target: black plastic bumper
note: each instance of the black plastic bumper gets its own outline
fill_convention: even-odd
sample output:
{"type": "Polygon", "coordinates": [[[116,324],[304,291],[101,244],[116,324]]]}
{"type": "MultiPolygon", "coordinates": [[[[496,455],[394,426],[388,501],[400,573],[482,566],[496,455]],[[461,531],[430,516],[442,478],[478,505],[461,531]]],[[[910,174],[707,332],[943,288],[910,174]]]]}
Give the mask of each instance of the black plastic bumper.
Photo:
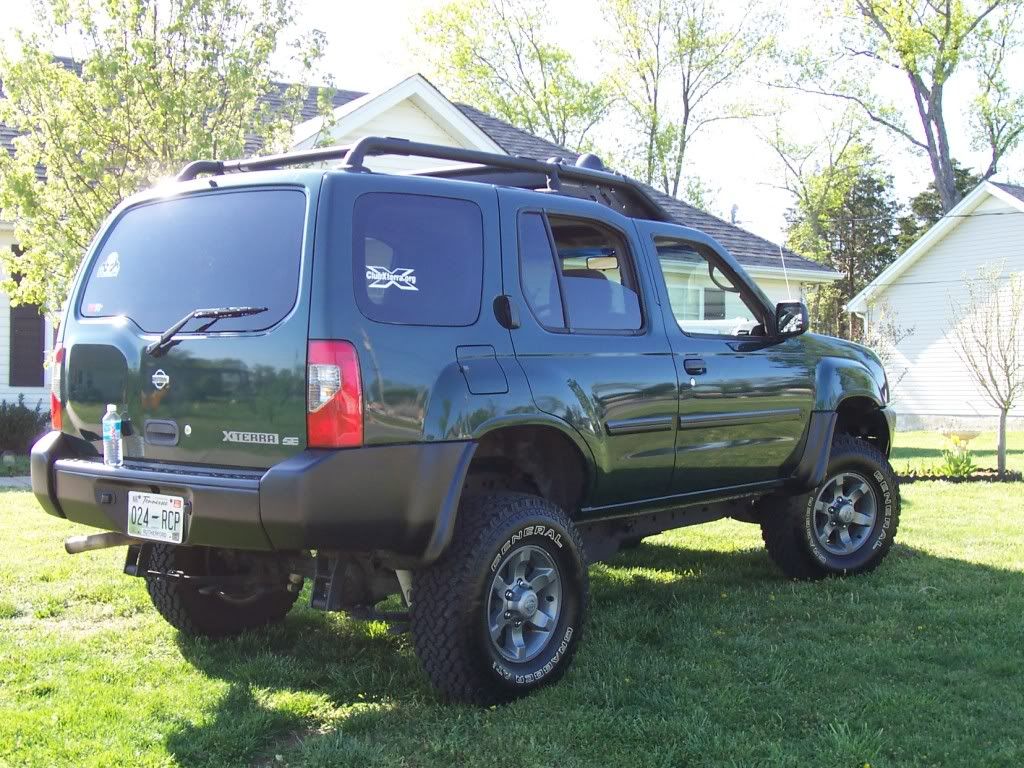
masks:
{"type": "Polygon", "coordinates": [[[476,445],[471,442],[443,442],[395,445],[332,451],[306,450],[265,471],[230,468],[210,468],[131,461],[116,469],[94,459],[76,458],[65,435],[53,431],[35,443],[31,457],[32,490],[43,508],[50,514],[101,529],[125,532],[127,524],[127,494],[134,490],[182,496],[186,502],[185,544],[260,550],[320,549],[359,552],[380,552],[427,562],[437,558],[449,541],[464,477],[476,445]]]}

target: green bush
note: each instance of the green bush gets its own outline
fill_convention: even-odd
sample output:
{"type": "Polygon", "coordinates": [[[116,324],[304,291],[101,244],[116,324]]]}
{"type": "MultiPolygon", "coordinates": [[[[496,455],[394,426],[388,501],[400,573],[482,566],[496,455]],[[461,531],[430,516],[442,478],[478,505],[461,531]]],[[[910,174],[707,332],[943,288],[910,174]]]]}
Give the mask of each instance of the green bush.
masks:
{"type": "Polygon", "coordinates": [[[33,410],[24,405],[24,395],[20,395],[16,404],[0,400],[0,452],[9,451],[19,454],[27,454],[33,442],[49,428],[49,411],[42,411],[38,403],[33,410]]]}
{"type": "Polygon", "coordinates": [[[968,441],[952,435],[951,440],[954,447],[942,450],[943,462],[938,468],[939,473],[948,477],[968,477],[977,469],[967,443],[968,441]]]}

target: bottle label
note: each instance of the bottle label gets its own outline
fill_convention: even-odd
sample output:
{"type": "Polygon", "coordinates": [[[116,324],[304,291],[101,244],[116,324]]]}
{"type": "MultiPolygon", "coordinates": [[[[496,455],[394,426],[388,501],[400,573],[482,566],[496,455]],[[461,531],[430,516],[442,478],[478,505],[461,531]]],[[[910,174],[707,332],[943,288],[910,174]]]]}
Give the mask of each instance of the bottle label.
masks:
{"type": "Polygon", "coordinates": [[[112,440],[119,439],[121,435],[121,421],[103,421],[103,440],[112,440]]]}

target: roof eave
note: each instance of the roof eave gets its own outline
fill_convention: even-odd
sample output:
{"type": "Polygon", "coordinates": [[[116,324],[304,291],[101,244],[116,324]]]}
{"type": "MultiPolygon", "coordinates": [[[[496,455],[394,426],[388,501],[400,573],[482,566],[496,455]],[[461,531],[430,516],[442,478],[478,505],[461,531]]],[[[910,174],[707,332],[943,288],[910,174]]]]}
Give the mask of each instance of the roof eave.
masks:
{"type": "Polygon", "coordinates": [[[985,181],[980,184],[930,228],[908,249],[847,303],[846,308],[847,312],[861,314],[867,312],[869,300],[878,292],[896,279],[911,266],[935,244],[945,237],[948,233],[962,223],[964,215],[978,206],[986,196],[995,194],[993,190],[998,191],[1001,200],[1014,197],[998,189],[995,185],[985,181]]]}
{"type": "Polygon", "coordinates": [[[768,277],[784,279],[788,278],[801,283],[830,283],[842,278],[841,274],[833,270],[809,270],[796,267],[789,267],[785,269],[778,267],[743,265],[745,271],[753,277],[768,277]]]}

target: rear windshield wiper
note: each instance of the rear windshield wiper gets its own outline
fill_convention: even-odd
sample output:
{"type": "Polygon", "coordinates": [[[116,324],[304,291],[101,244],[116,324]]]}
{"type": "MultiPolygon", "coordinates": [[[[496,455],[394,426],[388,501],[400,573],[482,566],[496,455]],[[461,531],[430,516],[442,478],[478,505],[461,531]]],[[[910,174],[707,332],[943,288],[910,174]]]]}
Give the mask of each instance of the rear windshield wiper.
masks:
{"type": "Polygon", "coordinates": [[[179,333],[184,326],[193,319],[211,319],[209,323],[205,324],[201,330],[204,330],[220,319],[241,317],[259,314],[267,311],[268,307],[226,307],[222,308],[194,309],[172,325],[160,335],[159,339],[146,347],[146,353],[152,356],[158,356],[169,347],[174,336],[179,333]]]}

